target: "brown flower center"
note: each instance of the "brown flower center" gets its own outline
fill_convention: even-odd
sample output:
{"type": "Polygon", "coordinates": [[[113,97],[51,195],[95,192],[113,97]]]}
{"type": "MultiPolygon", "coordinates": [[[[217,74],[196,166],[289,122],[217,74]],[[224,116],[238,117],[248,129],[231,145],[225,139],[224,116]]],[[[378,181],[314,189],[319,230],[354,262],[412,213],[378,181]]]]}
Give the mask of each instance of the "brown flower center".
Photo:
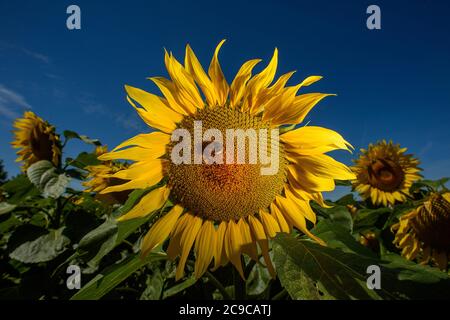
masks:
{"type": "Polygon", "coordinates": [[[413,221],[413,227],[419,239],[427,245],[439,251],[450,251],[450,204],[441,194],[433,194],[428,201],[427,201],[418,209],[418,214],[413,221]]]}
{"type": "MultiPolygon", "coordinates": [[[[194,116],[188,116],[179,124],[179,128],[186,129],[194,138],[194,121],[202,121],[202,130],[217,129],[221,132],[223,138],[222,142],[211,139],[201,143],[200,149],[195,147],[195,140],[191,139],[191,164],[182,163],[178,165],[171,161],[168,167],[168,184],[171,188],[171,197],[173,201],[181,204],[193,213],[210,220],[221,221],[235,220],[256,213],[259,209],[267,208],[277,195],[281,193],[286,179],[284,152],[280,144],[277,160],[279,164],[277,173],[270,175],[261,174],[261,167],[267,168],[270,164],[263,164],[258,156],[256,162],[249,161],[251,149],[250,139],[246,139],[244,147],[235,140],[234,147],[234,162],[227,161],[227,129],[253,129],[257,132],[261,129],[267,129],[267,154],[269,158],[273,150],[269,123],[262,121],[261,117],[251,115],[234,109],[223,107],[206,108],[197,112],[194,116]],[[219,145],[211,151],[212,158],[205,157],[200,165],[194,163],[195,152],[202,153],[211,143],[219,145]],[[245,149],[245,163],[237,163],[238,149],[245,149]],[[213,158],[221,158],[223,163],[217,163],[213,158]]],[[[177,142],[168,145],[168,154],[170,155],[177,142]]],[[[259,155],[260,140],[258,140],[257,153],[259,155]]]]}
{"type": "Polygon", "coordinates": [[[369,166],[368,171],[368,180],[371,185],[381,190],[391,192],[399,189],[404,180],[404,173],[400,165],[389,159],[378,159],[373,161],[369,166]]]}
{"type": "Polygon", "coordinates": [[[53,161],[53,152],[52,148],[54,143],[51,139],[51,135],[45,132],[43,126],[38,127],[34,127],[30,135],[30,145],[33,153],[38,160],[44,160],[53,161]]]}

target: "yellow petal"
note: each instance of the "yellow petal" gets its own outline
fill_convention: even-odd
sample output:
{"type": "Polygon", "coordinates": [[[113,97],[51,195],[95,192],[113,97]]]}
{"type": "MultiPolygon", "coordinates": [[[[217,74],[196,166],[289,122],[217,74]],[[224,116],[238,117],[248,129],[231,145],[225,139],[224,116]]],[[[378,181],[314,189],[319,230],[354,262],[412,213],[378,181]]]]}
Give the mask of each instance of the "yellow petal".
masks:
{"type": "Polygon", "coordinates": [[[315,224],[317,219],[316,215],[309,205],[309,200],[306,201],[298,198],[294,195],[288,186],[285,190],[285,194],[288,201],[289,202],[297,207],[297,210],[302,213],[304,217],[314,224],[315,224]]]}
{"type": "Polygon", "coordinates": [[[118,218],[117,221],[122,221],[146,216],[157,210],[161,208],[167,200],[170,192],[170,189],[165,186],[158,188],[151,191],[147,194],[128,212],[124,215],[118,218]]]}
{"type": "Polygon", "coordinates": [[[271,121],[273,125],[290,124],[296,124],[301,123],[312,108],[319,102],[324,98],[328,96],[332,96],[334,94],[312,93],[308,93],[297,96],[292,104],[288,107],[284,108],[277,116],[273,117],[271,121]]]}
{"type": "Polygon", "coordinates": [[[151,180],[148,180],[146,175],[143,176],[138,179],[134,179],[122,184],[108,187],[104,189],[99,192],[100,194],[104,194],[114,192],[118,192],[126,190],[137,189],[145,189],[154,185],[162,179],[162,173],[156,173],[152,178],[151,180]]]}
{"type": "Polygon", "coordinates": [[[273,280],[274,279],[276,278],[276,273],[269,255],[269,247],[268,240],[262,240],[258,242],[261,248],[261,252],[269,272],[273,280]]]}
{"type": "Polygon", "coordinates": [[[242,65],[235,77],[231,85],[230,92],[230,105],[233,107],[238,107],[243,97],[246,90],[246,85],[251,76],[253,68],[262,60],[258,59],[255,59],[246,62],[242,65]]]}
{"type": "Polygon", "coordinates": [[[295,162],[297,167],[299,167],[312,174],[319,177],[328,178],[338,179],[343,180],[349,180],[356,179],[355,174],[345,165],[335,160],[331,157],[327,155],[321,154],[314,154],[316,155],[302,156],[292,157],[288,157],[288,159],[295,162]]]}
{"type": "Polygon", "coordinates": [[[305,217],[299,212],[296,207],[292,202],[285,198],[281,196],[276,196],[276,203],[282,212],[286,219],[290,220],[293,225],[298,229],[304,233],[309,237],[317,242],[322,245],[326,245],[321,239],[314,235],[307,229],[305,217]]]}
{"type": "Polygon", "coordinates": [[[275,204],[276,203],[271,203],[270,208],[271,215],[275,218],[278,223],[280,228],[280,232],[289,233],[291,232],[291,228],[286,220],[278,208],[275,204]]]}
{"type": "Polygon", "coordinates": [[[203,220],[201,217],[195,216],[189,213],[188,214],[188,220],[186,223],[188,227],[184,228],[183,233],[180,240],[181,248],[181,257],[176,269],[176,282],[184,276],[184,269],[186,261],[192,246],[202,225],[203,220]]]}
{"type": "Polygon", "coordinates": [[[222,257],[223,257],[225,239],[225,235],[227,228],[228,222],[224,221],[222,221],[219,225],[217,230],[216,231],[216,239],[214,255],[214,266],[213,270],[215,270],[221,266],[223,261],[222,257]]]}
{"type": "Polygon", "coordinates": [[[245,280],[241,261],[241,250],[243,243],[243,238],[239,228],[237,224],[231,219],[228,223],[228,227],[225,236],[225,251],[228,258],[231,262],[236,268],[243,279],[245,280]]]}
{"type": "Polygon", "coordinates": [[[127,168],[119,171],[112,175],[113,178],[132,180],[133,179],[141,179],[145,177],[149,182],[153,185],[159,182],[163,177],[163,167],[167,162],[167,160],[159,159],[154,159],[156,160],[151,160],[139,162],[134,163],[127,168]]]}
{"type": "Polygon", "coordinates": [[[216,91],[214,86],[212,82],[204,70],[193,51],[189,45],[187,45],[186,48],[185,62],[186,70],[189,72],[200,87],[205,96],[207,102],[209,106],[215,106],[219,101],[219,97],[216,96],[216,91]]]}
{"type": "Polygon", "coordinates": [[[195,278],[198,279],[203,275],[210,263],[213,257],[215,245],[216,238],[216,234],[213,222],[211,221],[205,221],[202,226],[197,236],[195,243],[196,260],[195,263],[195,278]]]}
{"type": "MultiPolygon", "coordinates": [[[[256,102],[258,106],[258,110],[264,110],[268,104],[274,104],[279,103],[278,99],[286,90],[284,87],[289,79],[295,72],[294,71],[282,75],[278,79],[273,85],[265,89],[262,89],[260,93],[256,102]]],[[[278,109],[281,107],[278,105],[278,109]]],[[[294,95],[295,97],[295,92],[294,95]]]]}
{"type": "Polygon", "coordinates": [[[301,155],[322,154],[331,151],[339,149],[349,150],[350,144],[339,134],[335,131],[320,127],[312,126],[305,126],[285,133],[280,136],[280,140],[284,144],[286,152],[301,155]]]}
{"type": "Polygon", "coordinates": [[[268,213],[263,210],[260,210],[259,213],[261,219],[260,219],[267,235],[271,238],[275,237],[276,233],[280,232],[280,228],[276,220],[268,213]]]}
{"type": "Polygon", "coordinates": [[[229,87],[221,68],[219,63],[218,56],[219,51],[225,40],[222,40],[217,46],[211,62],[209,68],[208,73],[214,86],[215,90],[215,94],[217,98],[217,102],[220,106],[224,106],[227,100],[229,89],[229,87]]]}
{"type": "Polygon", "coordinates": [[[135,161],[142,161],[156,159],[160,157],[166,153],[166,146],[162,144],[160,148],[148,149],[140,147],[132,147],[122,150],[114,152],[105,153],[98,157],[99,160],[104,161],[122,159],[130,160],[135,161]]]}
{"type": "Polygon", "coordinates": [[[133,106],[144,121],[150,126],[170,134],[176,127],[176,123],[180,122],[183,118],[182,115],[174,111],[168,107],[163,99],[140,89],[129,86],[125,86],[128,95],[127,99],[132,106],[133,106]],[[131,99],[137,102],[143,109],[138,107],[131,99]]]}
{"type": "Polygon", "coordinates": [[[267,238],[264,228],[261,222],[255,217],[251,215],[249,215],[248,218],[251,230],[256,240],[266,240],[267,238]]]}
{"type": "Polygon", "coordinates": [[[196,112],[197,108],[194,104],[181,98],[179,90],[173,82],[163,77],[150,77],[149,80],[153,81],[160,90],[164,96],[167,100],[170,107],[177,112],[184,115],[191,115],[196,112]]]}
{"type": "Polygon", "coordinates": [[[269,86],[273,80],[276,72],[278,60],[278,52],[277,48],[275,48],[273,56],[271,60],[265,69],[255,76],[249,80],[245,96],[243,103],[243,110],[247,110],[251,111],[256,108],[255,103],[261,90],[269,86]]]}
{"type": "Polygon", "coordinates": [[[256,244],[253,240],[252,237],[249,225],[248,224],[245,219],[246,218],[241,218],[238,222],[238,226],[241,232],[243,240],[242,252],[248,255],[252,259],[256,261],[258,261],[258,254],[256,244]]]}
{"type": "Polygon", "coordinates": [[[197,108],[203,108],[204,103],[192,77],[184,68],[175,58],[172,54],[165,53],[165,62],[167,70],[171,78],[177,89],[181,103],[189,103],[193,105],[197,108]]]}
{"type": "Polygon", "coordinates": [[[158,220],[154,224],[144,238],[141,244],[141,256],[145,257],[149,252],[162,243],[163,243],[175,226],[177,221],[184,209],[180,205],[175,205],[168,213],[158,220]]]}
{"type": "Polygon", "coordinates": [[[183,232],[187,225],[190,216],[186,213],[185,212],[177,221],[175,227],[170,234],[170,240],[169,245],[167,249],[167,256],[168,256],[170,260],[175,260],[176,257],[181,254],[181,246],[180,242],[183,232]]]}
{"type": "MultiPolygon", "coordinates": [[[[164,149],[165,151],[166,146],[170,141],[170,135],[166,134],[162,132],[152,132],[145,134],[139,134],[127,140],[120,144],[116,147],[109,153],[111,153],[123,148],[132,146],[136,146],[147,149],[158,151],[164,149]]],[[[103,159],[103,154],[98,158],[101,160],[112,160],[110,159],[103,159]]]]}
{"type": "Polygon", "coordinates": [[[305,170],[300,166],[294,165],[292,164],[288,166],[288,180],[291,185],[296,189],[301,189],[311,193],[326,191],[330,191],[334,190],[335,186],[334,180],[330,178],[326,178],[317,176],[305,170]]]}

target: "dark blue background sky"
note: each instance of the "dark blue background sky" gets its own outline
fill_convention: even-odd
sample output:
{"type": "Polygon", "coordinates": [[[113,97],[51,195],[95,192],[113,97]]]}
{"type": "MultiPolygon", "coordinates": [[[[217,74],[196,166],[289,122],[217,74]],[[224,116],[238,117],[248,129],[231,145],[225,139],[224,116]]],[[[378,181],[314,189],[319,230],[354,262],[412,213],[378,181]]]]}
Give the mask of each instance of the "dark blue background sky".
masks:
{"type": "MultiPolygon", "coordinates": [[[[450,50],[449,1],[261,1],[12,1],[0,0],[0,158],[4,159],[10,175],[18,174],[19,168],[14,162],[15,156],[10,146],[12,119],[29,108],[56,126],[60,132],[67,128],[97,138],[111,147],[140,132],[148,130],[125,100],[123,85],[130,84],[157,93],[153,84],[144,79],[149,76],[166,75],[163,60],[163,47],[172,50],[179,60],[183,60],[185,44],[190,43],[203,65],[207,67],[216,44],[223,38],[227,39],[219,57],[229,83],[243,61],[258,57],[267,62],[276,46],[280,50],[278,74],[297,69],[291,83],[299,82],[308,75],[323,75],[324,79],[308,89],[339,94],[320,103],[308,116],[309,123],[337,130],[358,149],[381,138],[392,139],[406,147],[421,159],[425,177],[436,178],[449,175],[450,157],[449,131],[450,119],[450,50]],[[71,4],[80,5],[82,14],[82,30],[70,32],[66,27],[66,7],[71,4]],[[380,5],[382,14],[382,30],[371,31],[366,28],[366,7],[371,4],[380,5]]],[[[72,141],[67,151],[69,155],[90,147],[72,141]]],[[[338,152],[335,157],[349,164],[352,155],[338,152]]]]}

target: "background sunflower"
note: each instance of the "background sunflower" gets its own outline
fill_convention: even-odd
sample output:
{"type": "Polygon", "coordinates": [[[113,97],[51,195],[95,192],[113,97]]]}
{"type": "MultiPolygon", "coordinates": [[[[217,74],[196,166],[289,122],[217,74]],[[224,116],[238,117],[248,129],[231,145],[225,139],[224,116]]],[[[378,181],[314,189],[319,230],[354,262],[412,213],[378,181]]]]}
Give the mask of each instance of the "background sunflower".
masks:
{"type": "Polygon", "coordinates": [[[59,137],[55,132],[55,128],[41,118],[36,115],[31,111],[26,111],[22,118],[17,119],[14,123],[14,128],[17,128],[14,132],[15,140],[11,143],[14,148],[20,149],[17,153],[18,157],[16,161],[18,162],[22,162],[22,170],[24,171],[32,164],[41,160],[47,160],[51,162],[56,166],[59,166],[61,155],[61,146],[59,137]]]}
{"type": "Polygon", "coordinates": [[[443,193],[445,194],[434,193],[429,196],[424,202],[412,211],[401,216],[398,223],[392,226],[392,230],[396,232],[394,242],[401,250],[402,255],[411,260],[418,259],[421,263],[426,264],[430,262],[437,264],[441,270],[446,270],[450,256],[450,192],[443,193]]]}
{"type": "Polygon", "coordinates": [[[420,179],[420,168],[418,168],[419,161],[410,154],[405,154],[407,148],[401,148],[399,144],[395,144],[391,141],[387,142],[383,140],[374,144],[370,144],[367,150],[361,148],[361,154],[358,159],[354,160],[355,164],[352,168],[356,175],[356,180],[353,181],[353,188],[365,199],[370,199],[374,205],[382,205],[386,206],[389,204],[393,205],[397,201],[404,202],[409,194],[409,189],[414,181],[420,179]]]}

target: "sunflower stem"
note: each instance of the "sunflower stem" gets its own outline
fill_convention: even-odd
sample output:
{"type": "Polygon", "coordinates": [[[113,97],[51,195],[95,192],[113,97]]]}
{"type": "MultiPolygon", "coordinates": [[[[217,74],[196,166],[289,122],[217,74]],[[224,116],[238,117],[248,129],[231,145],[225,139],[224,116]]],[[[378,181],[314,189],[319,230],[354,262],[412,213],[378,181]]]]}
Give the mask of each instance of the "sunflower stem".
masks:
{"type": "Polygon", "coordinates": [[[206,270],[205,275],[211,283],[213,285],[217,288],[222,295],[224,300],[232,300],[230,296],[226,290],[220,282],[211,272],[207,271],[206,270]]]}
{"type": "Polygon", "coordinates": [[[284,289],[272,297],[272,300],[280,300],[287,296],[288,292],[287,293],[286,289],[284,289]]]}
{"type": "Polygon", "coordinates": [[[250,261],[246,267],[245,265],[244,276],[246,280],[250,275],[251,272],[256,264],[256,261],[254,260],[250,260],[250,261]]]}
{"type": "MultiPolygon", "coordinates": [[[[233,267],[233,274],[234,286],[235,300],[242,300],[246,299],[246,285],[245,281],[241,278],[241,276],[235,267],[233,267]]],[[[246,268],[245,261],[243,260],[241,255],[242,266],[243,265],[245,271],[246,268]]]]}

